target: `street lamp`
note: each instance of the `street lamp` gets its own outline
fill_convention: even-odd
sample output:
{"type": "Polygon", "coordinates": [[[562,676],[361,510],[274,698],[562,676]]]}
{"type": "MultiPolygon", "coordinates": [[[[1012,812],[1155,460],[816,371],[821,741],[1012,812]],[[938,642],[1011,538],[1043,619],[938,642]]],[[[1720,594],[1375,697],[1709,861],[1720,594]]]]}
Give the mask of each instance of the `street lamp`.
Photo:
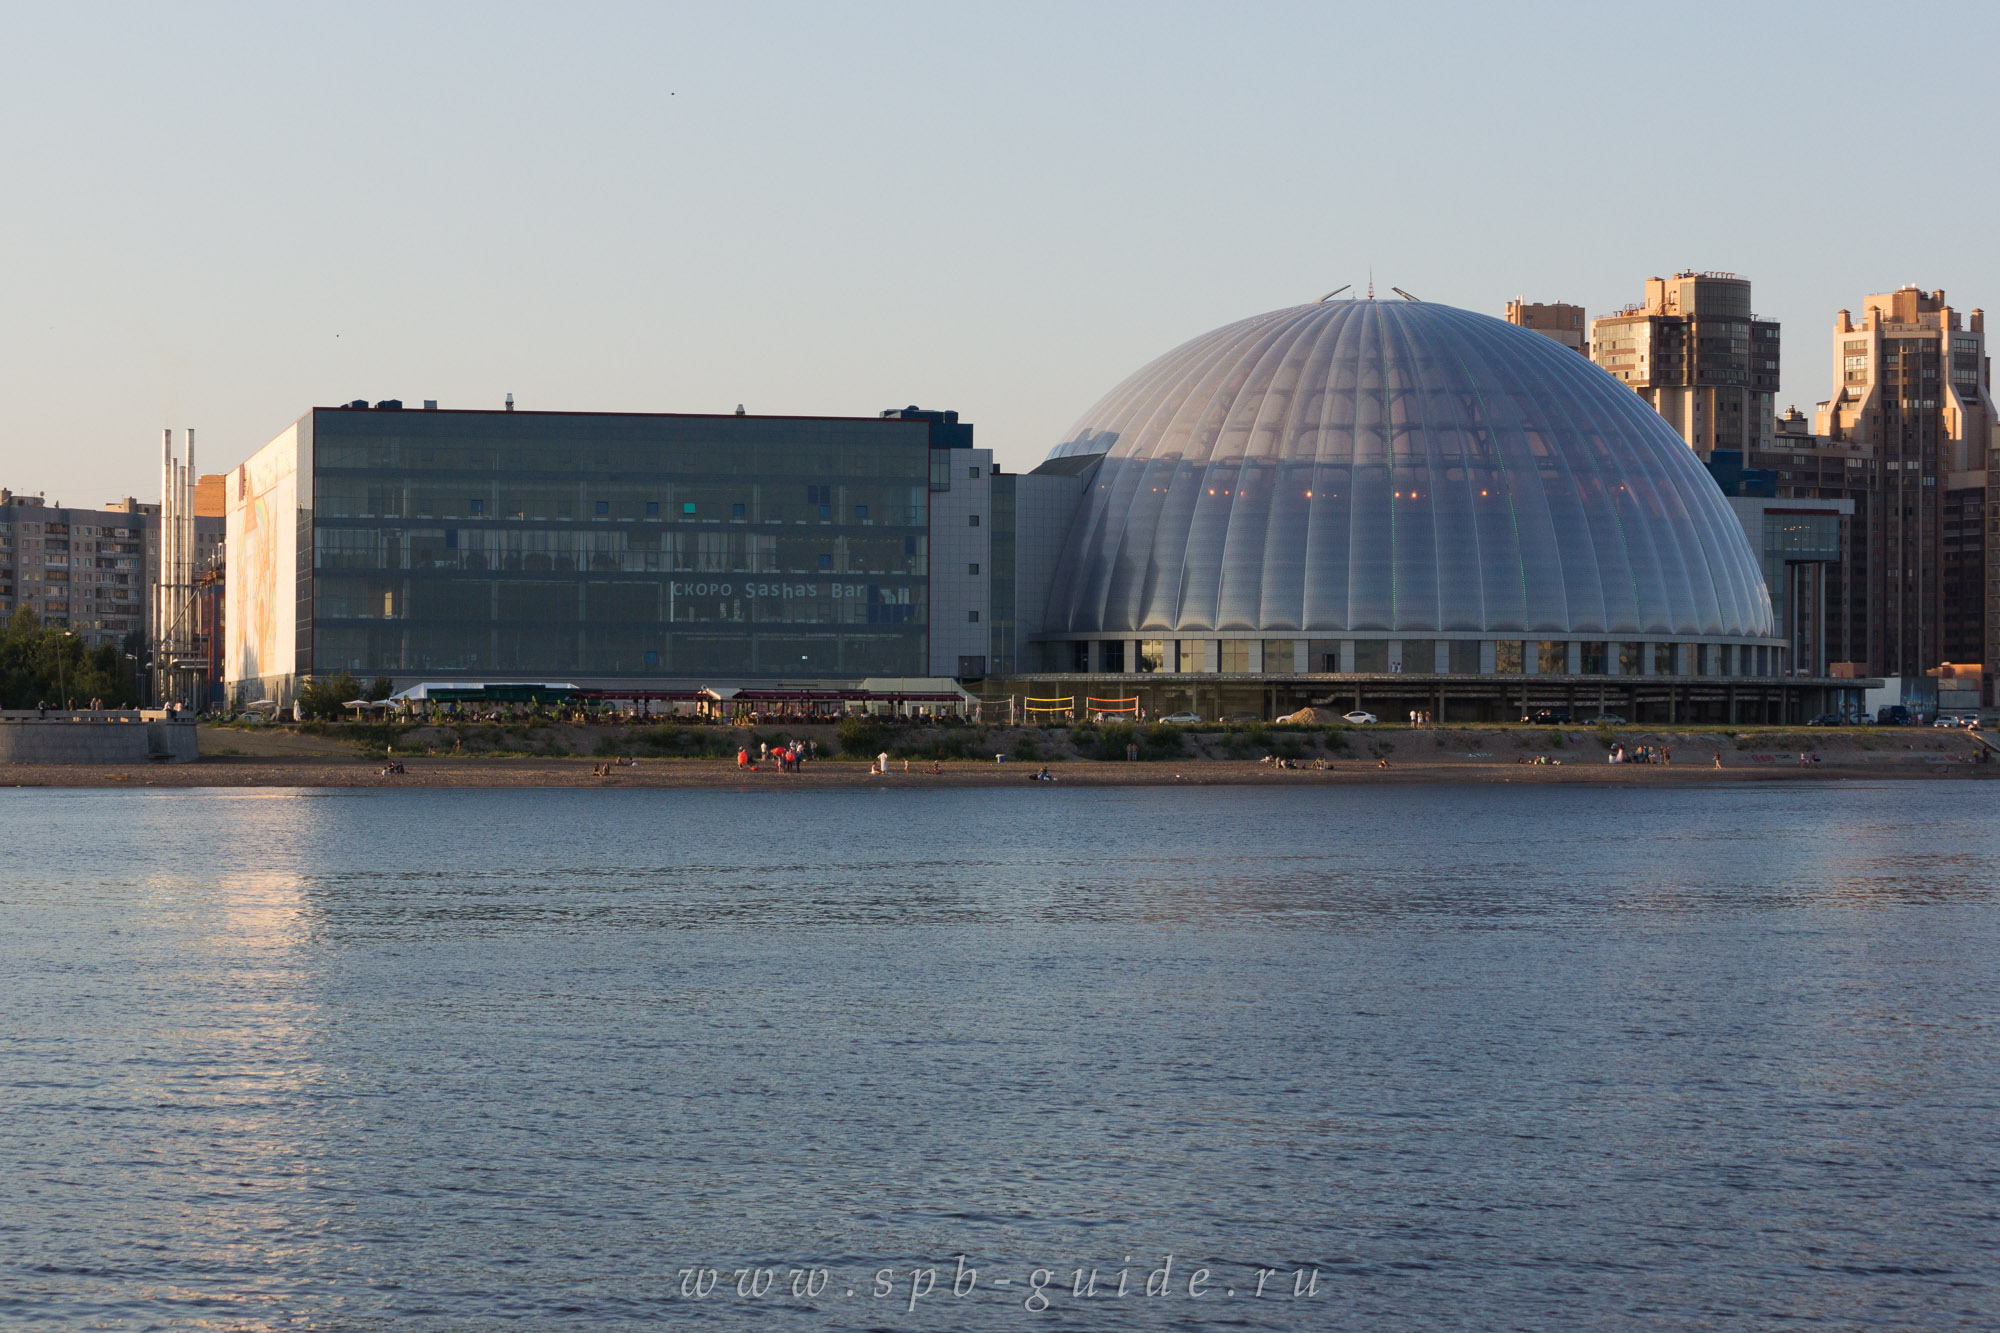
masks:
{"type": "MultiPolygon", "coordinates": [[[[64,665],[67,649],[67,643],[59,642],[57,647],[58,689],[59,700],[64,711],[68,711],[71,705],[66,693],[64,665]]],[[[61,633],[63,641],[74,637],[72,630],[64,629],[61,633]]]]}

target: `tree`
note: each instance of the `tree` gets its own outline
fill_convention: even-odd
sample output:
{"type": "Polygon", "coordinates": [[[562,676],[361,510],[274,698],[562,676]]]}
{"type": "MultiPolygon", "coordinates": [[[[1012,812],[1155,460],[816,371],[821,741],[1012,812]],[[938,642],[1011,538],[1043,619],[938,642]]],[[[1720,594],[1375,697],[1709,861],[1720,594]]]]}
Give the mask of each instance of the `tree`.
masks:
{"type": "Polygon", "coordinates": [[[137,698],[131,677],[117,648],[109,644],[90,649],[82,639],[67,629],[43,625],[29,607],[18,608],[0,635],[0,706],[23,709],[45,702],[59,707],[100,699],[111,708],[133,706],[137,698]]]}
{"type": "Polygon", "coordinates": [[[361,696],[361,686],[350,672],[343,670],[328,681],[308,680],[297,695],[298,712],[306,719],[334,719],[340,717],[344,704],[361,696]]]}

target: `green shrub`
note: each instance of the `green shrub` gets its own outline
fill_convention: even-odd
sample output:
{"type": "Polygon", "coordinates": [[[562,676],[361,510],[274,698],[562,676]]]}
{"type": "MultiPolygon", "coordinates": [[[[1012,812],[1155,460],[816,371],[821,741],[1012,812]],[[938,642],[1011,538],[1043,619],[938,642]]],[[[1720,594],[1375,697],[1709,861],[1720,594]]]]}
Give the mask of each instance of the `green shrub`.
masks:
{"type": "Polygon", "coordinates": [[[1036,761],[1043,757],[1033,733],[1023,732],[1018,738],[1012,750],[1013,758],[1025,761],[1036,761]]]}
{"type": "Polygon", "coordinates": [[[837,728],[838,743],[843,754],[871,758],[887,749],[888,729],[873,719],[858,714],[841,718],[837,728]]]}
{"type": "Polygon", "coordinates": [[[889,753],[899,758],[930,760],[963,759],[971,755],[977,758],[977,749],[980,739],[977,735],[950,735],[928,730],[907,735],[889,742],[889,753]]]}
{"type": "Polygon", "coordinates": [[[341,671],[328,681],[308,680],[296,697],[299,715],[307,719],[333,719],[341,716],[343,703],[361,697],[361,687],[358,681],[350,672],[341,671]]]}
{"type": "Polygon", "coordinates": [[[1559,748],[1563,747],[1565,743],[1564,734],[1559,730],[1551,730],[1549,733],[1549,744],[1554,748],[1559,748]]]}
{"type": "Polygon", "coordinates": [[[1597,741],[1607,750],[1611,749],[1615,742],[1614,734],[1610,726],[1600,726],[1596,732],[1597,741]]]}
{"type": "Polygon", "coordinates": [[[632,736],[632,748],[658,755],[678,753],[686,739],[686,734],[678,725],[662,724],[640,729],[632,736]]]}

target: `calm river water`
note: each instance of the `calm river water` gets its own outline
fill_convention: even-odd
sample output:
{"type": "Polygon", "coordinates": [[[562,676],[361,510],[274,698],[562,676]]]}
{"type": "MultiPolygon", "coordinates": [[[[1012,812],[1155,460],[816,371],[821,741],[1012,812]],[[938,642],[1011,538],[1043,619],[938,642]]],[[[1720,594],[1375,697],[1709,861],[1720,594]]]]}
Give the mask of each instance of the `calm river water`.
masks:
{"type": "Polygon", "coordinates": [[[1684,791],[1543,788],[755,793],[666,791],[0,792],[0,1325],[123,1329],[1110,1328],[1390,1329],[1991,1328],[2000,1317],[2000,836],[1989,784],[1819,784],[1684,791]]]}

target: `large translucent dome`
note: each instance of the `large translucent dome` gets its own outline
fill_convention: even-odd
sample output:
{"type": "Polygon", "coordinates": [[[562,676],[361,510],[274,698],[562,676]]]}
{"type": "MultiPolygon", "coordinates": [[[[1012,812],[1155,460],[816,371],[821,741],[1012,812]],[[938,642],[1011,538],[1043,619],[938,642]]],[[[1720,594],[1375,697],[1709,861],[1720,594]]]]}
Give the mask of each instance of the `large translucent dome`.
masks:
{"type": "Polygon", "coordinates": [[[1690,448],[1638,396],[1574,351],[1527,329],[1449,306],[1409,301],[1342,300],[1278,310],[1225,326],[1174,349],[1129,377],[1085,414],[1051,456],[1105,455],[1082,500],[1051,590],[1044,632],[1054,637],[1153,632],[1463,632],[1565,637],[1667,635],[1713,639],[1766,639],[1773,633],[1770,599],[1743,530],[1690,448]]]}

